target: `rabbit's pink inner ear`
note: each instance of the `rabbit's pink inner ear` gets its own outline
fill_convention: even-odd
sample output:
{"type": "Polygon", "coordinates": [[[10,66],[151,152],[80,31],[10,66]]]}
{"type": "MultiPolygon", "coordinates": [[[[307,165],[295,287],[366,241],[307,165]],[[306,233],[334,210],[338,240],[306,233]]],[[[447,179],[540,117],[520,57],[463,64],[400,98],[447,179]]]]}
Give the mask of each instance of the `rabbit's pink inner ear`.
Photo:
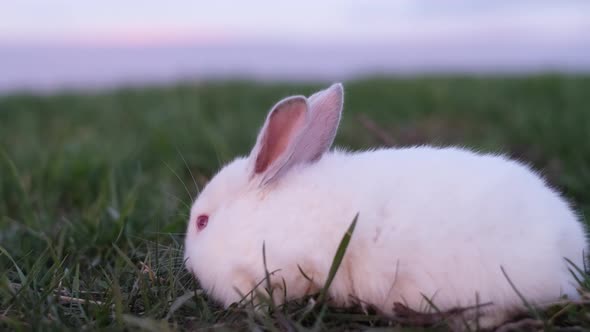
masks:
{"type": "Polygon", "coordinates": [[[335,138],[339,124],[343,107],[343,88],[341,84],[337,83],[324,90],[313,95],[309,98],[310,112],[309,124],[304,136],[300,145],[306,149],[298,152],[306,154],[300,158],[310,161],[318,160],[331,146],[335,138]]]}
{"type": "MultiPolygon", "coordinates": [[[[264,173],[286,153],[292,149],[296,143],[296,139],[306,123],[307,102],[304,97],[293,97],[279,102],[271,112],[263,129],[260,145],[260,148],[256,157],[254,170],[255,174],[264,173]]],[[[278,171],[283,165],[275,165],[278,171]]],[[[286,162],[288,158],[282,158],[286,162]]]]}

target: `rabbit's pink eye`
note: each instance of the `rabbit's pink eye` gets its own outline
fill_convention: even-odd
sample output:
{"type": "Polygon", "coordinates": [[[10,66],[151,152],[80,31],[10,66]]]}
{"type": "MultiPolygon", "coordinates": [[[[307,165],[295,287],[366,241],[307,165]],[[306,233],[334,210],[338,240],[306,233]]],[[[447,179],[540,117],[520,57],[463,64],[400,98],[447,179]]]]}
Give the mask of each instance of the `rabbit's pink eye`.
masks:
{"type": "Polygon", "coordinates": [[[207,226],[208,220],[209,219],[208,215],[199,215],[196,222],[197,228],[199,231],[203,229],[207,226]]]}

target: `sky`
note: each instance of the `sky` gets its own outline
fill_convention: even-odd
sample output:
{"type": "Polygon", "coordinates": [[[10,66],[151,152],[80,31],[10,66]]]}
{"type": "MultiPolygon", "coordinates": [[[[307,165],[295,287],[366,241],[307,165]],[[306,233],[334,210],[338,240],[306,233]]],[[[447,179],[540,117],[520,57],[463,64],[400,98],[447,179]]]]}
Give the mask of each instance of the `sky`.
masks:
{"type": "Polygon", "coordinates": [[[262,79],[305,79],[342,80],[369,74],[427,73],[436,72],[531,72],[547,71],[590,72],[590,0],[365,0],[231,1],[159,0],[91,1],[69,0],[0,0],[0,92],[22,89],[50,89],[104,86],[195,79],[225,78],[238,76],[262,79]]]}
{"type": "Polygon", "coordinates": [[[501,38],[513,33],[538,38],[575,38],[590,31],[590,1],[504,0],[487,1],[475,0],[375,0],[371,1],[325,0],[274,1],[254,0],[247,1],[133,0],[120,1],[112,0],[90,1],[66,0],[20,0],[16,1],[4,1],[0,13],[0,42],[27,43],[136,44],[161,44],[190,41],[203,42],[218,42],[256,39],[261,40],[310,42],[332,42],[385,41],[389,39],[426,39],[452,35],[487,34],[501,38]]]}

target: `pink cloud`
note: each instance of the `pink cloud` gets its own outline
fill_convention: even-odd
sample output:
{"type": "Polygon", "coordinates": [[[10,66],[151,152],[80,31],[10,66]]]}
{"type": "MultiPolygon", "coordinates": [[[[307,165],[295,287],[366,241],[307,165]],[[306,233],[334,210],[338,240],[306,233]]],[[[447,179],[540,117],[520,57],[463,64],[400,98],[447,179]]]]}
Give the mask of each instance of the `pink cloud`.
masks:
{"type": "Polygon", "coordinates": [[[93,46],[161,46],[194,43],[207,44],[227,41],[231,38],[226,32],[210,30],[197,31],[168,29],[157,28],[159,29],[128,29],[121,31],[103,31],[89,32],[82,34],[78,34],[64,39],[63,41],[70,44],[93,46]]]}

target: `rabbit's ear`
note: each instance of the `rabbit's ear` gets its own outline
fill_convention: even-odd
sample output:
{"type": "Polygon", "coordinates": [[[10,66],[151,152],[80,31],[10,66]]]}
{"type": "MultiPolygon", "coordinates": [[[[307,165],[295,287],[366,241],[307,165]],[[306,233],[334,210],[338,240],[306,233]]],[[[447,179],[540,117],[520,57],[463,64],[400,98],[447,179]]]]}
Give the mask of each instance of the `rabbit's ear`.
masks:
{"type": "Polygon", "coordinates": [[[250,162],[252,166],[252,176],[260,175],[260,184],[263,185],[277,179],[294,165],[316,161],[328,150],[333,143],[340,120],[343,104],[343,89],[341,84],[335,84],[330,87],[311,96],[309,100],[302,96],[295,96],[284,99],[275,105],[270,112],[262,129],[258,136],[257,142],[250,155],[250,162]]]}
{"type": "Polygon", "coordinates": [[[343,107],[343,88],[341,83],[335,83],[327,89],[316,93],[309,97],[308,102],[310,106],[310,111],[309,122],[301,141],[298,145],[297,153],[303,153],[302,159],[309,161],[314,161],[320,158],[331,146],[336,135],[340,120],[343,107]]]}
{"type": "Polygon", "coordinates": [[[258,136],[257,142],[250,155],[250,161],[253,166],[253,171],[252,176],[262,175],[260,184],[265,184],[278,177],[279,174],[287,170],[299,160],[293,158],[294,152],[308,122],[308,103],[306,98],[302,96],[293,96],[282,100],[274,106],[268,115],[265,123],[258,136]]]}

